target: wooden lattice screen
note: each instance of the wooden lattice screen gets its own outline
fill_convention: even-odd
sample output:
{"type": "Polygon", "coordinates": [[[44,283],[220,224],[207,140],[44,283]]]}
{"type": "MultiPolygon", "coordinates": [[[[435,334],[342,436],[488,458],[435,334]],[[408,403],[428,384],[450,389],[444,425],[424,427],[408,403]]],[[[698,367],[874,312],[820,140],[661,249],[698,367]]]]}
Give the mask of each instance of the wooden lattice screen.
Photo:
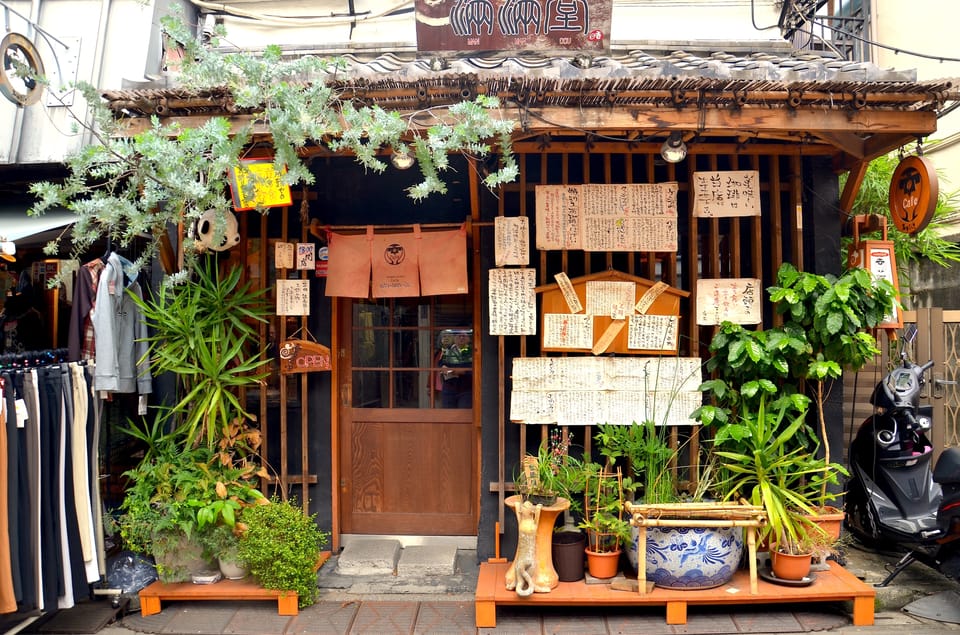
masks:
{"type": "MultiPolygon", "coordinates": [[[[677,253],[645,253],[562,251],[536,251],[534,266],[538,269],[538,285],[553,282],[555,273],[566,272],[570,278],[611,269],[667,283],[692,294],[681,303],[679,355],[707,358],[709,342],[715,327],[699,327],[691,316],[695,315],[696,285],[699,278],[759,278],[768,287],[771,275],[786,259],[802,269],[801,162],[799,154],[763,155],[758,153],[692,154],[681,164],[665,164],[658,155],[634,154],[627,151],[600,152],[582,143],[556,143],[545,146],[534,142],[518,144],[520,171],[518,182],[505,187],[499,199],[498,215],[527,215],[536,224],[535,193],[536,185],[644,183],[678,182],[679,249],[677,253]],[[760,176],[762,213],[760,217],[692,219],[689,184],[695,171],[757,170],[760,176]]],[[[499,453],[498,481],[490,484],[491,491],[499,492],[501,500],[512,487],[512,474],[519,457],[506,456],[506,435],[519,435],[519,449],[529,448],[528,436],[536,436],[535,444],[547,438],[549,425],[510,423],[506,400],[510,360],[504,358],[504,336],[499,336],[499,453]]],[[[686,431],[672,427],[668,441],[675,450],[683,438],[689,439],[690,456],[697,456],[699,430],[693,424],[686,431]]],[[[593,425],[576,432],[565,426],[560,428],[565,439],[573,432],[587,455],[592,452],[593,425]]],[[[519,355],[540,354],[538,336],[525,336],[519,342],[519,355]]],[[[675,475],[682,477],[679,465],[672,465],[675,475]]],[[[503,527],[503,504],[500,521],[503,527]]]]}

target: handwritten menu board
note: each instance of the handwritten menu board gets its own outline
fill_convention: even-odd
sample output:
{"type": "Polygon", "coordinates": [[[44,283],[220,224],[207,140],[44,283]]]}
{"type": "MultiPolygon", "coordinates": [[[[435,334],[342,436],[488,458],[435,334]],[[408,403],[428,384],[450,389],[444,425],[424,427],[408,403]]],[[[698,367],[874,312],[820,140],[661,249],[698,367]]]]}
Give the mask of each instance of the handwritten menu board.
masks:
{"type": "Polygon", "coordinates": [[[490,335],[532,335],[536,333],[536,318],[535,269],[490,269],[489,274],[488,296],[490,335]]]}
{"type": "Polygon", "coordinates": [[[585,314],[544,314],[543,346],[554,349],[588,349],[592,347],[594,342],[593,323],[593,316],[585,314]]]}
{"type": "Polygon", "coordinates": [[[276,285],[276,291],[277,315],[310,316],[309,297],[309,281],[298,279],[289,280],[285,279],[278,279],[276,285]]]}
{"type": "Polygon", "coordinates": [[[695,172],[692,179],[693,195],[693,217],[718,217],[759,216],[761,213],[759,175],[758,171],[740,171],[695,172]]]}
{"type": "Polygon", "coordinates": [[[296,268],[299,270],[314,270],[316,262],[315,251],[315,245],[312,243],[296,243],[296,268]]]}
{"type": "Polygon", "coordinates": [[[629,281],[613,281],[597,280],[586,282],[586,313],[590,315],[604,315],[616,319],[621,319],[632,313],[636,299],[636,283],[629,281]]]}
{"type": "Polygon", "coordinates": [[[529,219],[524,216],[511,217],[497,216],[494,220],[495,244],[495,262],[496,266],[513,265],[529,265],[529,219]]]}
{"type": "Polygon", "coordinates": [[[580,249],[587,251],[632,251],[675,252],[677,248],[677,182],[655,184],[623,184],[609,185],[591,184],[575,186],[536,186],[537,227],[536,247],[543,250],[580,249]]]}
{"type": "Polygon", "coordinates": [[[697,281],[697,324],[702,325],[718,325],[725,321],[741,324],[759,324],[762,320],[760,279],[742,278],[744,279],[709,279],[697,281]]]}
{"type": "Polygon", "coordinates": [[[681,425],[694,423],[689,414],[702,405],[702,393],[697,389],[702,380],[700,358],[667,357],[661,358],[627,357],[614,358],[570,357],[539,357],[535,358],[514,358],[513,363],[510,420],[521,423],[554,423],[562,425],[592,425],[600,423],[627,425],[650,420],[660,425],[681,425]]]}

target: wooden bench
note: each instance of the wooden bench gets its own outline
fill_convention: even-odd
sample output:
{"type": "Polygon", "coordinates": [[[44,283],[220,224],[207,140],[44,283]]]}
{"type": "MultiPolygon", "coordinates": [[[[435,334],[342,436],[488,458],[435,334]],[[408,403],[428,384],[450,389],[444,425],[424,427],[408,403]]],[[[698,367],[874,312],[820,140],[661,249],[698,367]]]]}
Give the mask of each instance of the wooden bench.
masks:
{"type": "Polygon", "coordinates": [[[212,584],[174,583],[164,583],[157,581],[147,586],[139,592],[141,615],[147,616],[159,613],[161,609],[161,601],[184,600],[277,600],[279,615],[288,616],[298,615],[298,594],[294,591],[285,591],[266,589],[259,585],[255,579],[249,577],[241,580],[231,580],[225,579],[212,584]]]}
{"type": "Polygon", "coordinates": [[[705,590],[674,590],[658,588],[643,594],[612,589],[610,584],[588,584],[584,582],[561,582],[550,593],[535,593],[527,597],[520,597],[513,591],[506,590],[504,582],[508,563],[481,563],[475,599],[476,627],[481,628],[492,628],[496,626],[496,607],[506,605],[545,606],[666,606],[666,624],[681,625],[687,623],[687,606],[702,605],[723,605],[773,603],[798,603],[852,600],[852,620],[854,626],[865,626],[874,624],[874,589],[834,562],[829,562],[829,570],[815,572],[815,581],[808,587],[790,587],[759,580],[756,595],[750,592],[751,581],[749,571],[738,571],[730,582],[717,588],[705,590]]]}

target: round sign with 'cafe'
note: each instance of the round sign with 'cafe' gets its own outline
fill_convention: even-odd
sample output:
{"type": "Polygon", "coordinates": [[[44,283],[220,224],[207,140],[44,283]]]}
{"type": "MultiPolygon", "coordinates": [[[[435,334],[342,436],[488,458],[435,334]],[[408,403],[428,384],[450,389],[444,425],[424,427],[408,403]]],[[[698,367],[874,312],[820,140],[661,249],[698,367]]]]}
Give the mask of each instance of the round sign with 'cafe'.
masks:
{"type": "Polygon", "coordinates": [[[900,161],[892,176],[889,191],[889,206],[893,223],[898,230],[906,234],[914,235],[926,227],[934,215],[938,198],[938,178],[932,162],[922,156],[909,156],[900,161]]]}

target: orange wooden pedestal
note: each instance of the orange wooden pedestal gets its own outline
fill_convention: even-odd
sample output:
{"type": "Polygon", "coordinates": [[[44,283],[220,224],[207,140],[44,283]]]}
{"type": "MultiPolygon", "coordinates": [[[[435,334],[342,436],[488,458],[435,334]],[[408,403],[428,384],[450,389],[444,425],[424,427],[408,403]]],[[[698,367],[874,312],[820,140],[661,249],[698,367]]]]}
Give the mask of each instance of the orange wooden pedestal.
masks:
{"type": "Polygon", "coordinates": [[[288,616],[298,615],[298,594],[294,591],[285,591],[264,589],[252,578],[245,578],[241,580],[222,580],[212,584],[174,583],[164,583],[157,581],[147,586],[139,592],[141,615],[148,616],[161,612],[161,600],[277,600],[279,615],[288,616]]]}
{"type": "Polygon", "coordinates": [[[497,605],[560,606],[632,606],[639,605],[666,606],[666,624],[686,624],[688,605],[726,605],[768,603],[795,603],[841,601],[853,601],[853,625],[865,626],[874,624],[874,604],[875,590],[834,562],[830,562],[829,570],[815,572],[815,581],[807,587],[790,587],[759,580],[756,595],[750,592],[751,581],[749,571],[738,571],[729,583],[713,589],[701,590],[674,590],[655,588],[649,593],[641,594],[636,592],[613,590],[609,584],[587,584],[583,582],[561,582],[550,593],[535,593],[525,598],[504,588],[504,578],[508,565],[499,563],[481,563],[475,599],[476,626],[482,629],[496,627],[496,609],[497,605]]]}
{"type": "MultiPolygon", "coordinates": [[[[560,497],[554,505],[542,507],[536,534],[536,568],[533,578],[533,584],[535,588],[554,588],[558,584],[559,578],[554,567],[552,557],[552,537],[556,520],[560,513],[568,509],[570,504],[567,499],[560,497]]],[[[514,495],[505,499],[505,505],[514,510],[518,523],[522,499],[521,495],[514,495]]],[[[506,571],[505,578],[501,581],[505,586],[508,580],[515,584],[515,572],[511,561],[506,571]]]]}

